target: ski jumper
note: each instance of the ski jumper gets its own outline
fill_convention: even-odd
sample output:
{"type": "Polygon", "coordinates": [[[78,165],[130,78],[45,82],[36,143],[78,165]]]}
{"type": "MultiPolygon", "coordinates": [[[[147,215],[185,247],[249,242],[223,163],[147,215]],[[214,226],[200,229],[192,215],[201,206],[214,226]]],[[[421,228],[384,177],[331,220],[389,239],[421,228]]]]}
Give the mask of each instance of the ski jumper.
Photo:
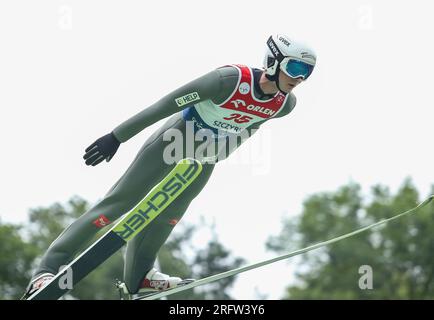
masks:
{"type": "MultiPolygon", "coordinates": [[[[262,70],[236,65],[220,67],[177,89],[114,128],[113,133],[119,141],[125,142],[147,127],[162,119],[171,116],[162,126],[147,139],[128,168],[101,200],[65,229],[47,250],[34,274],[34,278],[39,274],[47,272],[56,274],[60,266],[68,264],[80,250],[91,241],[99,230],[113,222],[133,208],[156,184],[164,178],[182,156],[172,164],[168,164],[163,161],[163,152],[170,142],[163,139],[163,134],[178,130],[182,132],[184,148],[187,143],[187,125],[191,124],[196,132],[206,128],[215,140],[226,139],[231,135],[239,135],[247,130],[251,133],[268,120],[281,117],[290,113],[296,104],[296,97],[291,93],[285,95],[279,92],[274,95],[265,95],[259,87],[259,80],[262,70]]],[[[213,171],[215,163],[204,163],[201,175],[148,226],[127,244],[124,272],[124,281],[131,293],[136,293],[147,272],[152,268],[159,250],[184,214],[191,202],[205,186],[213,171]]],[[[204,142],[188,141],[196,148],[204,142]]],[[[225,150],[228,155],[241,145],[241,140],[233,150],[225,150]]]]}

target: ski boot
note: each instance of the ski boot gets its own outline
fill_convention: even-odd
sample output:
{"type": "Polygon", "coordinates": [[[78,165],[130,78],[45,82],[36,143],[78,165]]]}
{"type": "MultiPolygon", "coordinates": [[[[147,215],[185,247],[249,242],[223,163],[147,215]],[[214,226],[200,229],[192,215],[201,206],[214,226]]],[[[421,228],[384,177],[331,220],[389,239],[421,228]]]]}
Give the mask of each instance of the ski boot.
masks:
{"type": "Polygon", "coordinates": [[[26,291],[21,300],[25,300],[47,284],[55,275],[50,273],[43,273],[34,278],[30,283],[26,289],[26,291]]]}
{"type": "MultiPolygon", "coordinates": [[[[178,277],[172,277],[166,274],[162,273],[158,271],[153,267],[146,275],[140,286],[139,290],[136,294],[139,298],[143,298],[159,292],[172,289],[195,281],[194,279],[182,279],[178,277]]],[[[116,285],[119,291],[121,299],[132,299],[133,294],[129,292],[124,282],[117,281],[116,285]]]]}

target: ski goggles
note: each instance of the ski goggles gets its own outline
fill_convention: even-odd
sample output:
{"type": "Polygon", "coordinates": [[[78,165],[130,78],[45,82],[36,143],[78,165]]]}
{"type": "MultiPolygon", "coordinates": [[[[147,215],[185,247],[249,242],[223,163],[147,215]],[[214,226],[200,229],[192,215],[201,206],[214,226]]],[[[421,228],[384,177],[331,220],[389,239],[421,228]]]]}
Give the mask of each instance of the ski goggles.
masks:
{"type": "Polygon", "coordinates": [[[313,65],[309,64],[293,58],[291,57],[285,57],[282,61],[280,65],[282,71],[287,75],[292,78],[302,78],[305,80],[312,74],[314,67],[313,65]]]}

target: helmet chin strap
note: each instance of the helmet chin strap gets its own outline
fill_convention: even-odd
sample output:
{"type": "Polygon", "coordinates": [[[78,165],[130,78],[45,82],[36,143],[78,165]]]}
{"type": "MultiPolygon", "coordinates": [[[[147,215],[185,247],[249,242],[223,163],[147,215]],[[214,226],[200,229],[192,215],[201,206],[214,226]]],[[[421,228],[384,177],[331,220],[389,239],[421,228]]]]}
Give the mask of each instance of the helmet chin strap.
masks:
{"type": "Polygon", "coordinates": [[[277,87],[279,91],[286,95],[287,94],[288,94],[287,92],[283,91],[280,87],[279,81],[280,65],[279,65],[274,75],[271,76],[271,75],[266,74],[266,78],[271,81],[275,82],[277,87]]]}
{"type": "Polygon", "coordinates": [[[287,94],[287,92],[285,92],[280,88],[279,81],[280,66],[279,66],[276,72],[276,80],[275,80],[277,88],[278,88],[278,90],[284,94],[287,94]]]}

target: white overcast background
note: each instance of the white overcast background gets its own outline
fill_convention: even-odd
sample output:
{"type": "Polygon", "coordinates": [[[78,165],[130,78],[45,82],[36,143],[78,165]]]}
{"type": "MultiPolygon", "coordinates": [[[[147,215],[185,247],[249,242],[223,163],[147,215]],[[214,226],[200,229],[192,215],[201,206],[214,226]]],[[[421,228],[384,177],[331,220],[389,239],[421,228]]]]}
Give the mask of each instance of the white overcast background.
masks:
{"type": "MultiPolygon", "coordinates": [[[[65,203],[72,195],[78,195],[94,203],[100,199],[130,164],[142,144],[163,122],[156,123],[121,146],[113,160],[94,167],[86,167],[81,155],[89,144],[170,91],[217,67],[234,62],[261,68],[266,40],[271,33],[283,33],[310,44],[318,54],[317,66],[311,79],[294,90],[299,102],[290,116],[269,122],[234,155],[239,160],[218,165],[207,186],[193,202],[183,219],[183,223],[198,223],[200,215],[216,224],[218,237],[232,253],[252,263],[276,255],[265,250],[265,239],[280,232],[282,218],[300,215],[303,199],[317,192],[334,190],[351,181],[361,183],[366,195],[374,184],[381,183],[396,191],[406,177],[410,176],[425,198],[434,180],[432,143],[433,131],[432,73],[434,65],[432,2],[428,1],[226,1],[83,1],[32,1],[6,0],[0,2],[0,180],[0,217],[2,222],[26,222],[29,209],[58,202],[65,203]]],[[[238,299],[281,298],[286,285],[294,280],[295,263],[280,262],[239,275],[231,294],[238,299]]],[[[209,235],[203,235],[195,242],[203,247],[209,235]]],[[[358,270],[354,269],[354,281],[358,281],[358,270]]]]}

